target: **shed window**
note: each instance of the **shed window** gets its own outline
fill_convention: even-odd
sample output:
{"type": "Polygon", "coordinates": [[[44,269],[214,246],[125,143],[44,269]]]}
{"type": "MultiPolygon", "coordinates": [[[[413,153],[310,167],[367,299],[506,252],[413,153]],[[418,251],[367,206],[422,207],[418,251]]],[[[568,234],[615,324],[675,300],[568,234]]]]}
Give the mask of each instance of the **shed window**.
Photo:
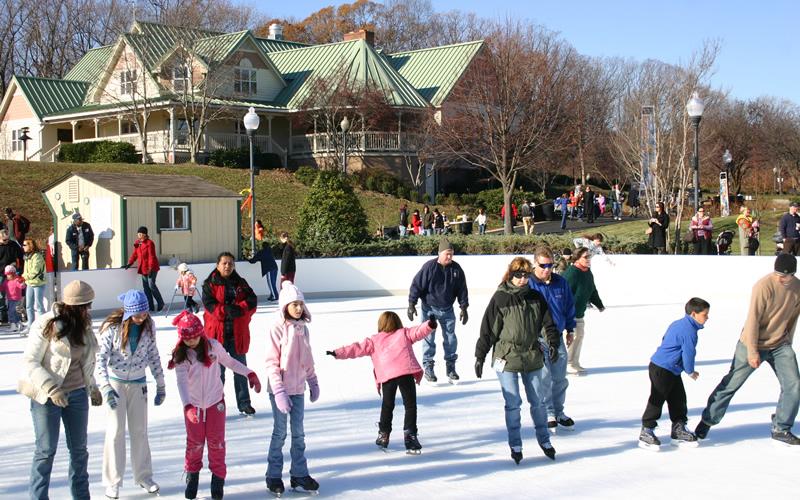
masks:
{"type": "Polygon", "coordinates": [[[157,204],[158,220],[158,231],[190,230],[190,206],[188,203],[184,204],[175,203],[163,204],[157,204]]]}

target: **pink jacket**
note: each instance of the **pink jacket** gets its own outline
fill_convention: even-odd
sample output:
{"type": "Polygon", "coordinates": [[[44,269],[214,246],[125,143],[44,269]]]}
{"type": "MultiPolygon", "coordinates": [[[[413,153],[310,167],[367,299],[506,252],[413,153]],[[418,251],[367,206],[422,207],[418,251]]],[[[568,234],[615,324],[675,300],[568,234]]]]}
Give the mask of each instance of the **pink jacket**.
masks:
{"type": "Polygon", "coordinates": [[[713,223],[710,217],[704,215],[703,220],[699,221],[696,215],[692,217],[690,224],[690,229],[694,231],[697,237],[697,238],[701,238],[712,239],[713,223]]]}
{"type": "Polygon", "coordinates": [[[194,349],[189,349],[187,356],[187,361],[177,364],[175,368],[179,393],[184,407],[190,404],[202,410],[206,409],[216,404],[224,398],[224,392],[220,374],[220,364],[245,377],[254,371],[247,367],[231,357],[225,350],[220,343],[213,339],[205,338],[209,345],[209,354],[212,359],[211,365],[206,367],[204,363],[198,362],[194,349]]]}
{"type": "Polygon", "coordinates": [[[305,320],[286,320],[282,318],[270,328],[267,349],[267,356],[266,361],[270,392],[275,393],[284,388],[288,396],[304,394],[307,380],[316,377],[308,330],[305,320]]]}
{"type": "Polygon", "coordinates": [[[18,277],[11,280],[6,279],[0,286],[0,291],[4,292],[7,295],[7,299],[17,302],[21,300],[23,295],[23,292],[26,287],[25,281],[18,277]]]}
{"type": "Polygon", "coordinates": [[[380,385],[390,379],[409,374],[413,375],[418,384],[421,380],[423,371],[414,354],[412,344],[428,336],[432,330],[427,321],[413,328],[403,328],[393,332],[380,332],[360,342],[336,349],[336,359],[347,359],[370,355],[374,366],[374,374],[378,390],[380,394],[380,385]]]}
{"type": "Polygon", "coordinates": [[[179,274],[176,282],[176,286],[183,296],[194,296],[196,292],[196,288],[197,278],[191,271],[187,271],[184,275],[179,274]]]}

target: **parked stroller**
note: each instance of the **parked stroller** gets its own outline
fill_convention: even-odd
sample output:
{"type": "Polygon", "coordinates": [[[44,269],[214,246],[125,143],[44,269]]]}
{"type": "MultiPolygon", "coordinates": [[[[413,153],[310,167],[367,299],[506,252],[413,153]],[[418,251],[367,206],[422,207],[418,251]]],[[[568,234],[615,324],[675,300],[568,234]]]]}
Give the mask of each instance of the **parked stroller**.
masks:
{"type": "Polygon", "coordinates": [[[720,233],[716,240],[717,255],[730,255],[732,242],[733,242],[734,234],[731,230],[725,230],[720,233]]]}

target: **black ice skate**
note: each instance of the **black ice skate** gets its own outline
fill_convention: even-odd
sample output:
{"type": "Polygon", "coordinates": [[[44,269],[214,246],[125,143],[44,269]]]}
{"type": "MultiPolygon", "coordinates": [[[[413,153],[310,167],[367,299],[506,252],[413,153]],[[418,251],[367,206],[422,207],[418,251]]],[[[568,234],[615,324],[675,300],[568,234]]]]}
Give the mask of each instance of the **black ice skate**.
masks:
{"type": "Polygon", "coordinates": [[[653,429],[642,427],[639,438],[639,447],[644,449],[648,449],[654,451],[659,451],[661,443],[659,439],[655,435],[653,429]]]}
{"type": "Polygon", "coordinates": [[[696,436],[686,428],[684,423],[680,422],[674,422],[672,426],[671,437],[671,443],[673,446],[690,447],[697,447],[699,443],[696,436]]]}
{"type": "Polygon", "coordinates": [[[222,500],[224,495],[224,479],[213,474],[210,487],[211,492],[211,496],[213,500],[222,500]]]}
{"type": "Polygon", "coordinates": [[[546,456],[552,460],[555,460],[556,455],[556,451],[553,446],[549,443],[545,443],[547,444],[540,445],[540,447],[546,456]]]}
{"type": "Polygon", "coordinates": [[[552,418],[551,417],[548,421],[547,427],[550,434],[554,435],[557,433],[558,423],[556,419],[552,418]]]}
{"type": "Polygon", "coordinates": [[[248,417],[252,417],[256,412],[252,405],[248,404],[247,405],[241,408],[240,411],[241,414],[248,417]]]}
{"type": "Polygon", "coordinates": [[[458,384],[460,378],[457,373],[455,369],[455,362],[447,362],[446,367],[447,375],[449,383],[454,385],[458,384]]]}
{"type": "Polygon", "coordinates": [[[706,438],[710,429],[710,426],[701,420],[696,427],[695,432],[696,437],[701,440],[706,438]]]}
{"type": "Polygon", "coordinates": [[[426,364],[424,370],[424,376],[427,381],[432,383],[436,383],[438,380],[434,372],[433,367],[433,363],[429,363],[431,364],[426,364]]]}
{"type": "Polygon", "coordinates": [[[405,432],[404,436],[406,451],[407,454],[412,454],[417,455],[421,454],[422,447],[418,439],[416,434],[409,432],[405,432]]]}
{"type": "Polygon", "coordinates": [[[185,496],[186,499],[195,499],[197,495],[198,486],[199,478],[199,472],[187,472],[185,475],[186,479],[186,483],[185,496]]]}
{"type": "Polygon", "coordinates": [[[520,463],[523,458],[523,454],[522,453],[521,448],[512,448],[511,451],[511,457],[517,465],[520,463]]]}
{"type": "Polygon", "coordinates": [[[569,431],[574,431],[574,426],[575,424],[572,418],[566,416],[562,416],[557,419],[558,428],[562,430],[569,431]]]}
{"type": "Polygon", "coordinates": [[[389,438],[390,434],[387,432],[379,432],[378,438],[376,439],[375,444],[381,449],[385,451],[388,446],[389,442],[389,438]]]}
{"type": "Polygon", "coordinates": [[[267,478],[266,482],[268,490],[271,493],[276,497],[280,498],[285,491],[284,483],[283,483],[282,479],[278,478],[267,478]]]}
{"type": "Polygon", "coordinates": [[[297,488],[302,488],[302,490],[311,494],[318,494],[319,487],[319,483],[310,476],[296,477],[292,476],[290,480],[290,485],[293,490],[298,491],[297,488]]]}
{"type": "Polygon", "coordinates": [[[772,431],[771,436],[774,441],[783,445],[790,446],[795,446],[800,445],[800,438],[799,438],[789,431],[772,431]]]}

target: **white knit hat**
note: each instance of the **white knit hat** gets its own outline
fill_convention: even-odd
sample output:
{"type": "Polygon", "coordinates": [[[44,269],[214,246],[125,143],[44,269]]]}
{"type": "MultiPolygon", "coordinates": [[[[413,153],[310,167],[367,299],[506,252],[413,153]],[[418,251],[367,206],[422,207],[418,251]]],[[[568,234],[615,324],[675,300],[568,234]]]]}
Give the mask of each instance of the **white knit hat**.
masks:
{"type": "Polygon", "coordinates": [[[94,300],[95,294],[91,286],[83,281],[78,280],[74,280],[64,287],[62,296],[63,296],[62,302],[67,305],[82,305],[90,303],[94,300]]]}

